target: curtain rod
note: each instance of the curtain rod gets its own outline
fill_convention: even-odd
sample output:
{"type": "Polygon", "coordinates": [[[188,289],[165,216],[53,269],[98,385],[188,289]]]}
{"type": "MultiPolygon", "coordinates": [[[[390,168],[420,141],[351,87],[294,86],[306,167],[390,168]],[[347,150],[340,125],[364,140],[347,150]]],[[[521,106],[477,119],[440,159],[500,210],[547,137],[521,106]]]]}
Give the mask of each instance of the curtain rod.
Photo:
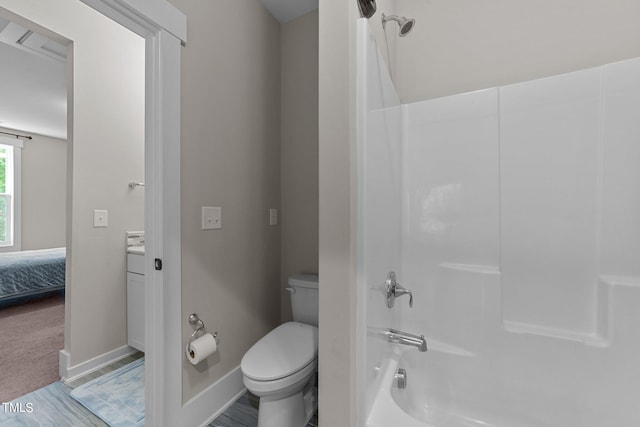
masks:
{"type": "Polygon", "coordinates": [[[17,138],[21,138],[31,140],[32,138],[32,136],[23,135],[6,132],[0,131],[0,134],[3,134],[13,136],[17,138]]]}

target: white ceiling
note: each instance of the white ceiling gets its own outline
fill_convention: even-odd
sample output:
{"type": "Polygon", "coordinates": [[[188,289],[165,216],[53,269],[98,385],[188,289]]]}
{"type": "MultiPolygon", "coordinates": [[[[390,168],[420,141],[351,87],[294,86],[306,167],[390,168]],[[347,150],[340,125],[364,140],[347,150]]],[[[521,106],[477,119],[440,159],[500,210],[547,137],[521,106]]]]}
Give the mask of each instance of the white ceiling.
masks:
{"type": "MultiPolygon", "coordinates": [[[[40,42],[38,48],[26,47],[28,43],[20,45],[10,42],[7,35],[13,27],[9,26],[9,22],[0,17],[0,127],[12,129],[26,133],[35,133],[62,139],[67,138],[67,128],[66,64],[59,54],[59,45],[52,50],[40,42]]],[[[31,40],[41,37],[35,33],[31,40]]]]}
{"type": "Polygon", "coordinates": [[[263,4],[280,23],[285,23],[312,11],[318,8],[318,0],[260,0],[263,4]]]}

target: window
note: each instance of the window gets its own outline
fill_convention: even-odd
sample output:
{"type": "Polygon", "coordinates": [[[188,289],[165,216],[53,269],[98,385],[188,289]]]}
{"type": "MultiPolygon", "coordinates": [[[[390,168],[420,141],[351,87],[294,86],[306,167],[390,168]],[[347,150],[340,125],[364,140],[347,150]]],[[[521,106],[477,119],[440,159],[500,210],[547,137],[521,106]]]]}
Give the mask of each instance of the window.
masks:
{"type": "Polygon", "coordinates": [[[0,145],[0,245],[5,246],[11,246],[13,243],[13,225],[12,218],[13,208],[12,204],[13,182],[13,146],[0,145]]]}
{"type": "Polygon", "coordinates": [[[0,251],[20,251],[20,153],[22,145],[20,141],[7,140],[3,138],[0,141],[0,251]]]}

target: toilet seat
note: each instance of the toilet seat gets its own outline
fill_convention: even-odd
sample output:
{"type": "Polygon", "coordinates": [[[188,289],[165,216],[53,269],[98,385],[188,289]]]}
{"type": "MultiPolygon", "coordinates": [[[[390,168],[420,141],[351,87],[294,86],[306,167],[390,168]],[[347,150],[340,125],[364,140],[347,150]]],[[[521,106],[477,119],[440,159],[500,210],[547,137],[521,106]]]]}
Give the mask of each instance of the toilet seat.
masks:
{"type": "Polygon", "coordinates": [[[260,381],[252,379],[244,374],[243,379],[244,386],[254,394],[261,397],[267,395],[287,395],[293,390],[302,388],[308,381],[315,372],[317,367],[317,361],[315,358],[313,361],[292,375],[275,380],[267,381],[260,381]]]}
{"type": "Polygon", "coordinates": [[[274,329],[257,342],[243,357],[241,363],[241,369],[245,377],[255,383],[272,382],[293,376],[302,377],[307,375],[293,375],[301,371],[309,370],[310,364],[314,370],[318,349],[318,336],[317,327],[297,322],[287,322],[274,329]]]}

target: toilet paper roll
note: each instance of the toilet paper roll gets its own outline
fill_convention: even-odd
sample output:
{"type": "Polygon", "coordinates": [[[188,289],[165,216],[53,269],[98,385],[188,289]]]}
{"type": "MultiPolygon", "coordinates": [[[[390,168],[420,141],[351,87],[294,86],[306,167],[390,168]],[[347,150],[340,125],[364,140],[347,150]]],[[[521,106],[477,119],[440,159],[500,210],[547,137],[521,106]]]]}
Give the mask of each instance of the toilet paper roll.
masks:
{"type": "Polygon", "coordinates": [[[186,348],[186,354],[187,358],[191,364],[196,365],[217,351],[217,344],[214,337],[209,333],[207,333],[189,343],[186,348]]]}

